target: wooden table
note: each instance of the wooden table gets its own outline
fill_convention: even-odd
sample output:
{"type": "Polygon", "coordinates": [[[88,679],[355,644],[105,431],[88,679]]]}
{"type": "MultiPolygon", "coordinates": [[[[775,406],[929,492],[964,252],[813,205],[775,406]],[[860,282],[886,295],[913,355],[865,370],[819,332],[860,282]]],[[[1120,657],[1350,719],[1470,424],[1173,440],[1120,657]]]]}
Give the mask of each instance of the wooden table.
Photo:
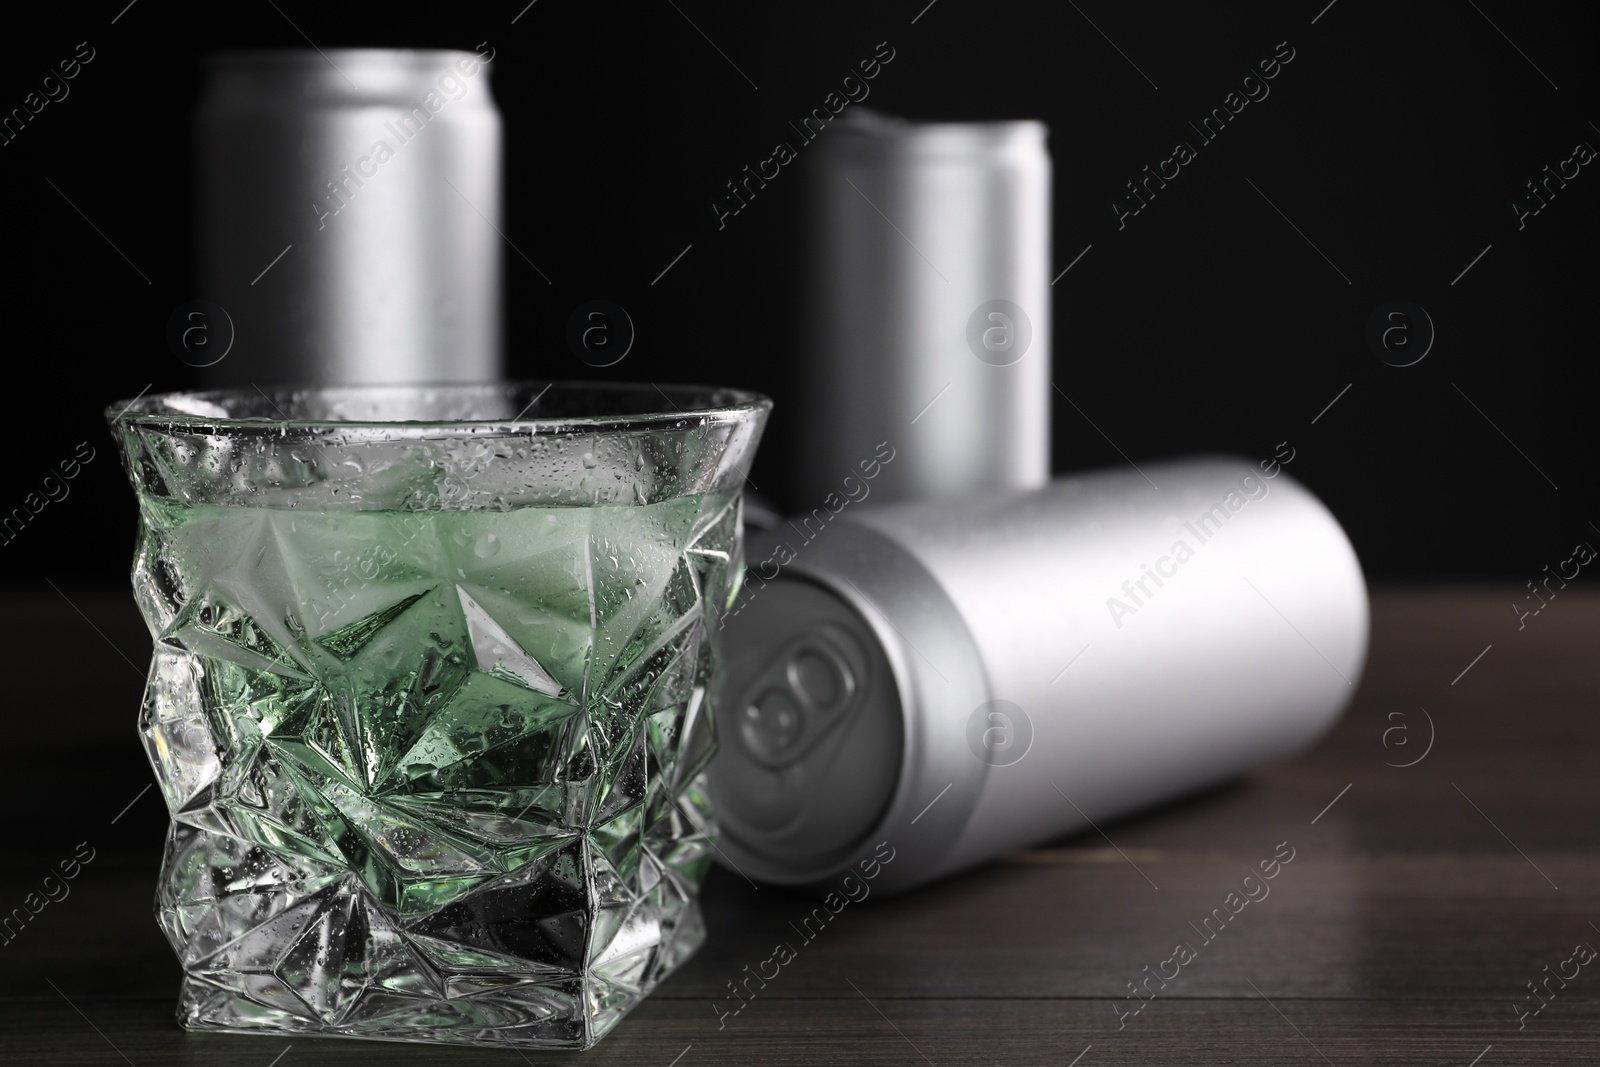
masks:
{"type": "Polygon", "coordinates": [[[687,1067],[714,1064],[1343,1064],[1600,1064],[1600,962],[1584,968],[1519,1028],[1518,1007],[1534,1007],[1527,984],[1564,969],[1580,941],[1600,946],[1600,716],[1596,716],[1600,597],[1568,589],[1520,631],[1504,588],[1393,589],[1375,594],[1373,654],[1351,711],[1313,752],[1210,794],[1068,840],[1024,852],[905,897],[851,905],[738,1015],[717,1019],[732,1003],[725,986],[769,954],[811,902],[716,870],[703,892],[711,938],[700,954],[588,1054],[541,1054],[330,1040],[183,1034],[171,1019],[179,971],[150,914],[164,816],[132,730],[147,639],[125,595],[82,591],[11,598],[4,634],[20,684],[6,710],[10,758],[7,857],[0,905],[9,910],[84,839],[97,851],[64,900],[51,904],[3,950],[0,1062],[158,1065],[619,1063],[687,1067]],[[1264,899],[1248,905],[1136,1015],[1118,1018],[1138,1005],[1126,986],[1161,966],[1179,941],[1202,944],[1194,929],[1282,841],[1295,851],[1264,899]]]}

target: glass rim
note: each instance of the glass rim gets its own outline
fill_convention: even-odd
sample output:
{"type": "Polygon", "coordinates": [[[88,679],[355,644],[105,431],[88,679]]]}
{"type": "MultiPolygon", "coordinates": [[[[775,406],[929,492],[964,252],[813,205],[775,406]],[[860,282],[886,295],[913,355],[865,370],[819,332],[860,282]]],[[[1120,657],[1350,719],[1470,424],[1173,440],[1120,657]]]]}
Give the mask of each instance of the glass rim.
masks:
{"type": "Polygon", "coordinates": [[[219,436],[246,436],[261,432],[379,431],[390,437],[435,437],[456,434],[479,436],[487,429],[542,436],[587,432],[680,428],[686,420],[733,424],[769,412],[774,403],[766,395],[743,389],[685,383],[621,382],[548,379],[510,379],[501,381],[321,385],[283,384],[263,387],[186,390],[141,395],[109,404],[102,413],[113,430],[120,424],[162,432],[193,432],[219,436]],[[272,408],[296,395],[321,394],[328,396],[415,396],[424,392],[457,394],[460,398],[505,396],[523,389],[536,395],[519,414],[511,418],[389,419],[350,418],[235,417],[182,409],[184,403],[217,405],[235,397],[262,397],[272,408]],[[665,403],[662,409],[581,415],[525,416],[551,389],[567,393],[623,393],[656,391],[665,403]]]}

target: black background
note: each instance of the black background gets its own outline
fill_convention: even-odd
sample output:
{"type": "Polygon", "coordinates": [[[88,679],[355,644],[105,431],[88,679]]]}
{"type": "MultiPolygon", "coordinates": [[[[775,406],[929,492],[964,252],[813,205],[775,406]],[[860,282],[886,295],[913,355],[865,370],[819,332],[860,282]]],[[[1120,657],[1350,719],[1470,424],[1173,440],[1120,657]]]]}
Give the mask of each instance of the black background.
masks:
{"type": "Polygon", "coordinates": [[[555,284],[507,250],[509,372],[518,376],[708,381],[758,389],[779,402],[754,478],[781,497],[790,427],[785,402],[798,380],[793,292],[797,179],[782,175],[720,232],[709,204],[724,182],[754,162],[883,40],[896,56],[872,83],[869,105],[919,118],[1037,117],[1049,122],[1055,171],[1054,274],[1092,246],[1055,287],[1055,381],[1083,412],[1055,399],[1054,467],[1071,470],[1207,449],[1267,458],[1285,440],[1296,455],[1289,471],[1319,493],[1344,524],[1374,580],[1480,577],[1506,581],[1508,599],[1584,537],[1600,543],[1600,510],[1591,506],[1593,238],[1600,184],[1590,165],[1520,231],[1508,202],[1582,140],[1600,147],[1591,36],[1561,8],[1522,8],[1500,2],[1391,5],[1362,0],[1179,6],[972,2],[669,3],[309,4],[301,0],[212,5],[116,1],[5,12],[0,112],[8,112],[83,40],[96,57],[0,154],[9,450],[0,479],[0,511],[10,512],[84,439],[98,451],[65,500],[50,504],[0,552],[0,577],[16,585],[124,583],[136,514],[99,411],[116,398],[192,385],[194,372],[166,349],[167,316],[192,298],[188,125],[200,52],[230,46],[494,47],[494,85],[507,129],[507,235],[555,284]],[[1254,104],[1121,231],[1108,203],[1284,40],[1296,55],[1254,104]],[[626,307],[640,338],[623,363],[595,373],[568,352],[563,331],[574,306],[598,297],[626,307]],[[1364,341],[1369,313],[1394,298],[1423,305],[1438,330],[1431,354],[1410,368],[1386,366],[1364,341]],[[649,282],[693,244],[657,286],[649,282]]]}

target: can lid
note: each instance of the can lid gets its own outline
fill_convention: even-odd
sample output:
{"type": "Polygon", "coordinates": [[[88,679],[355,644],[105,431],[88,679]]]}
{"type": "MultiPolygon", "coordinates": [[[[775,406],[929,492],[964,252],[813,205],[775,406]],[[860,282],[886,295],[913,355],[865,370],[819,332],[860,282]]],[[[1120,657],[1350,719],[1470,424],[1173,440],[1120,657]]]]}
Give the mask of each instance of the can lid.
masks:
{"type": "Polygon", "coordinates": [[[203,67],[208,82],[200,106],[258,110],[272,115],[288,101],[304,106],[335,104],[350,106],[385,105],[419,106],[429,90],[450,101],[452,113],[464,107],[475,108],[493,103],[493,90],[486,73],[494,55],[448,49],[349,48],[325,50],[285,48],[281,49],[227,49],[206,54],[203,67]]]}
{"type": "Polygon", "coordinates": [[[717,710],[719,751],[708,768],[711,796],[724,829],[720,858],[750,878],[821,891],[879,843],[912,857],[885,868],[875,888],[894,892],[946,870],[982,789],[988,764],[974,757],[965,735],[970,712],[987,699],[988,684],[976,644],[958,608],[926,566],[890,536],[841,515],[808,538],[795,527],[747,533],[746,551],[753,561],[744,590],[722,629],[724,671],[717,710]]]}
{"type": "Polygon", "coordinates": [[[780,580],[763,587],[724,634],[725,677],[718,719],[719,751],[714,765],[713,788],[726,841],[756,877],[785,882],[782,870],[823,870],[847,859],[881,821],[899,780],[904,748],[903,713],[891,667],[870,627],[842,598],[806,580],[780,580]]]}
{"type": "Polygon", "coordinates": [[[822,146],[832,151],[854,156],[887,157],[910,156],[966,156],[977,154],[988,156],[1010,149],[1041,151],[1047,138],[1048,126],[1040,120],[931,121],[913,120],[858,106],[851,108],[834,123],[822,146]]]}

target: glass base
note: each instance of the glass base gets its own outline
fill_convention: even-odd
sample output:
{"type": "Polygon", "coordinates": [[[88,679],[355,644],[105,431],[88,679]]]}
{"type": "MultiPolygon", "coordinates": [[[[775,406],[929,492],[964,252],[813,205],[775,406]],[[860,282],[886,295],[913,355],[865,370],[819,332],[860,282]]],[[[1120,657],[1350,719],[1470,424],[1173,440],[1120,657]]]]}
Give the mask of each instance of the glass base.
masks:
{"type": "MultiPolygon", "coordinates": [[[[479,984],[480,991],[448,997],[389,996],[369,991],[342,1010],[326,1016],[311,1012],[279,981],[267,975],[234,974],[184,978],[176,1018],[185,1030],[249,1035],[284,1034],[426,1043],[546,1049],[589,1050],[654,988],[632,988],[598,979],[572,979],[562,982],[506,973],[455,976],[456,989],[479,984]]],[[[656,978],[666,978],[698,949],[705,936],[697,905],[691,902],[675,946],[656,978]]]]}
{"type": "Polygon", "coordinates": [[[706,932],[695,894],[713,847],[701,780],[697,778],[637,848],[638,867],[619,873],[591,833],[573,833],[515,870],[468,888],[442,907],[407,913],[377,898],[359,876],[338,865],[269,850],[215,831],[176,821],[170,829],[156,915],[186,969],[176,1017],[184,1028],[198,1031],[289,1034],[530,1048],[588,1049],[701,946],[706,932]]]}

